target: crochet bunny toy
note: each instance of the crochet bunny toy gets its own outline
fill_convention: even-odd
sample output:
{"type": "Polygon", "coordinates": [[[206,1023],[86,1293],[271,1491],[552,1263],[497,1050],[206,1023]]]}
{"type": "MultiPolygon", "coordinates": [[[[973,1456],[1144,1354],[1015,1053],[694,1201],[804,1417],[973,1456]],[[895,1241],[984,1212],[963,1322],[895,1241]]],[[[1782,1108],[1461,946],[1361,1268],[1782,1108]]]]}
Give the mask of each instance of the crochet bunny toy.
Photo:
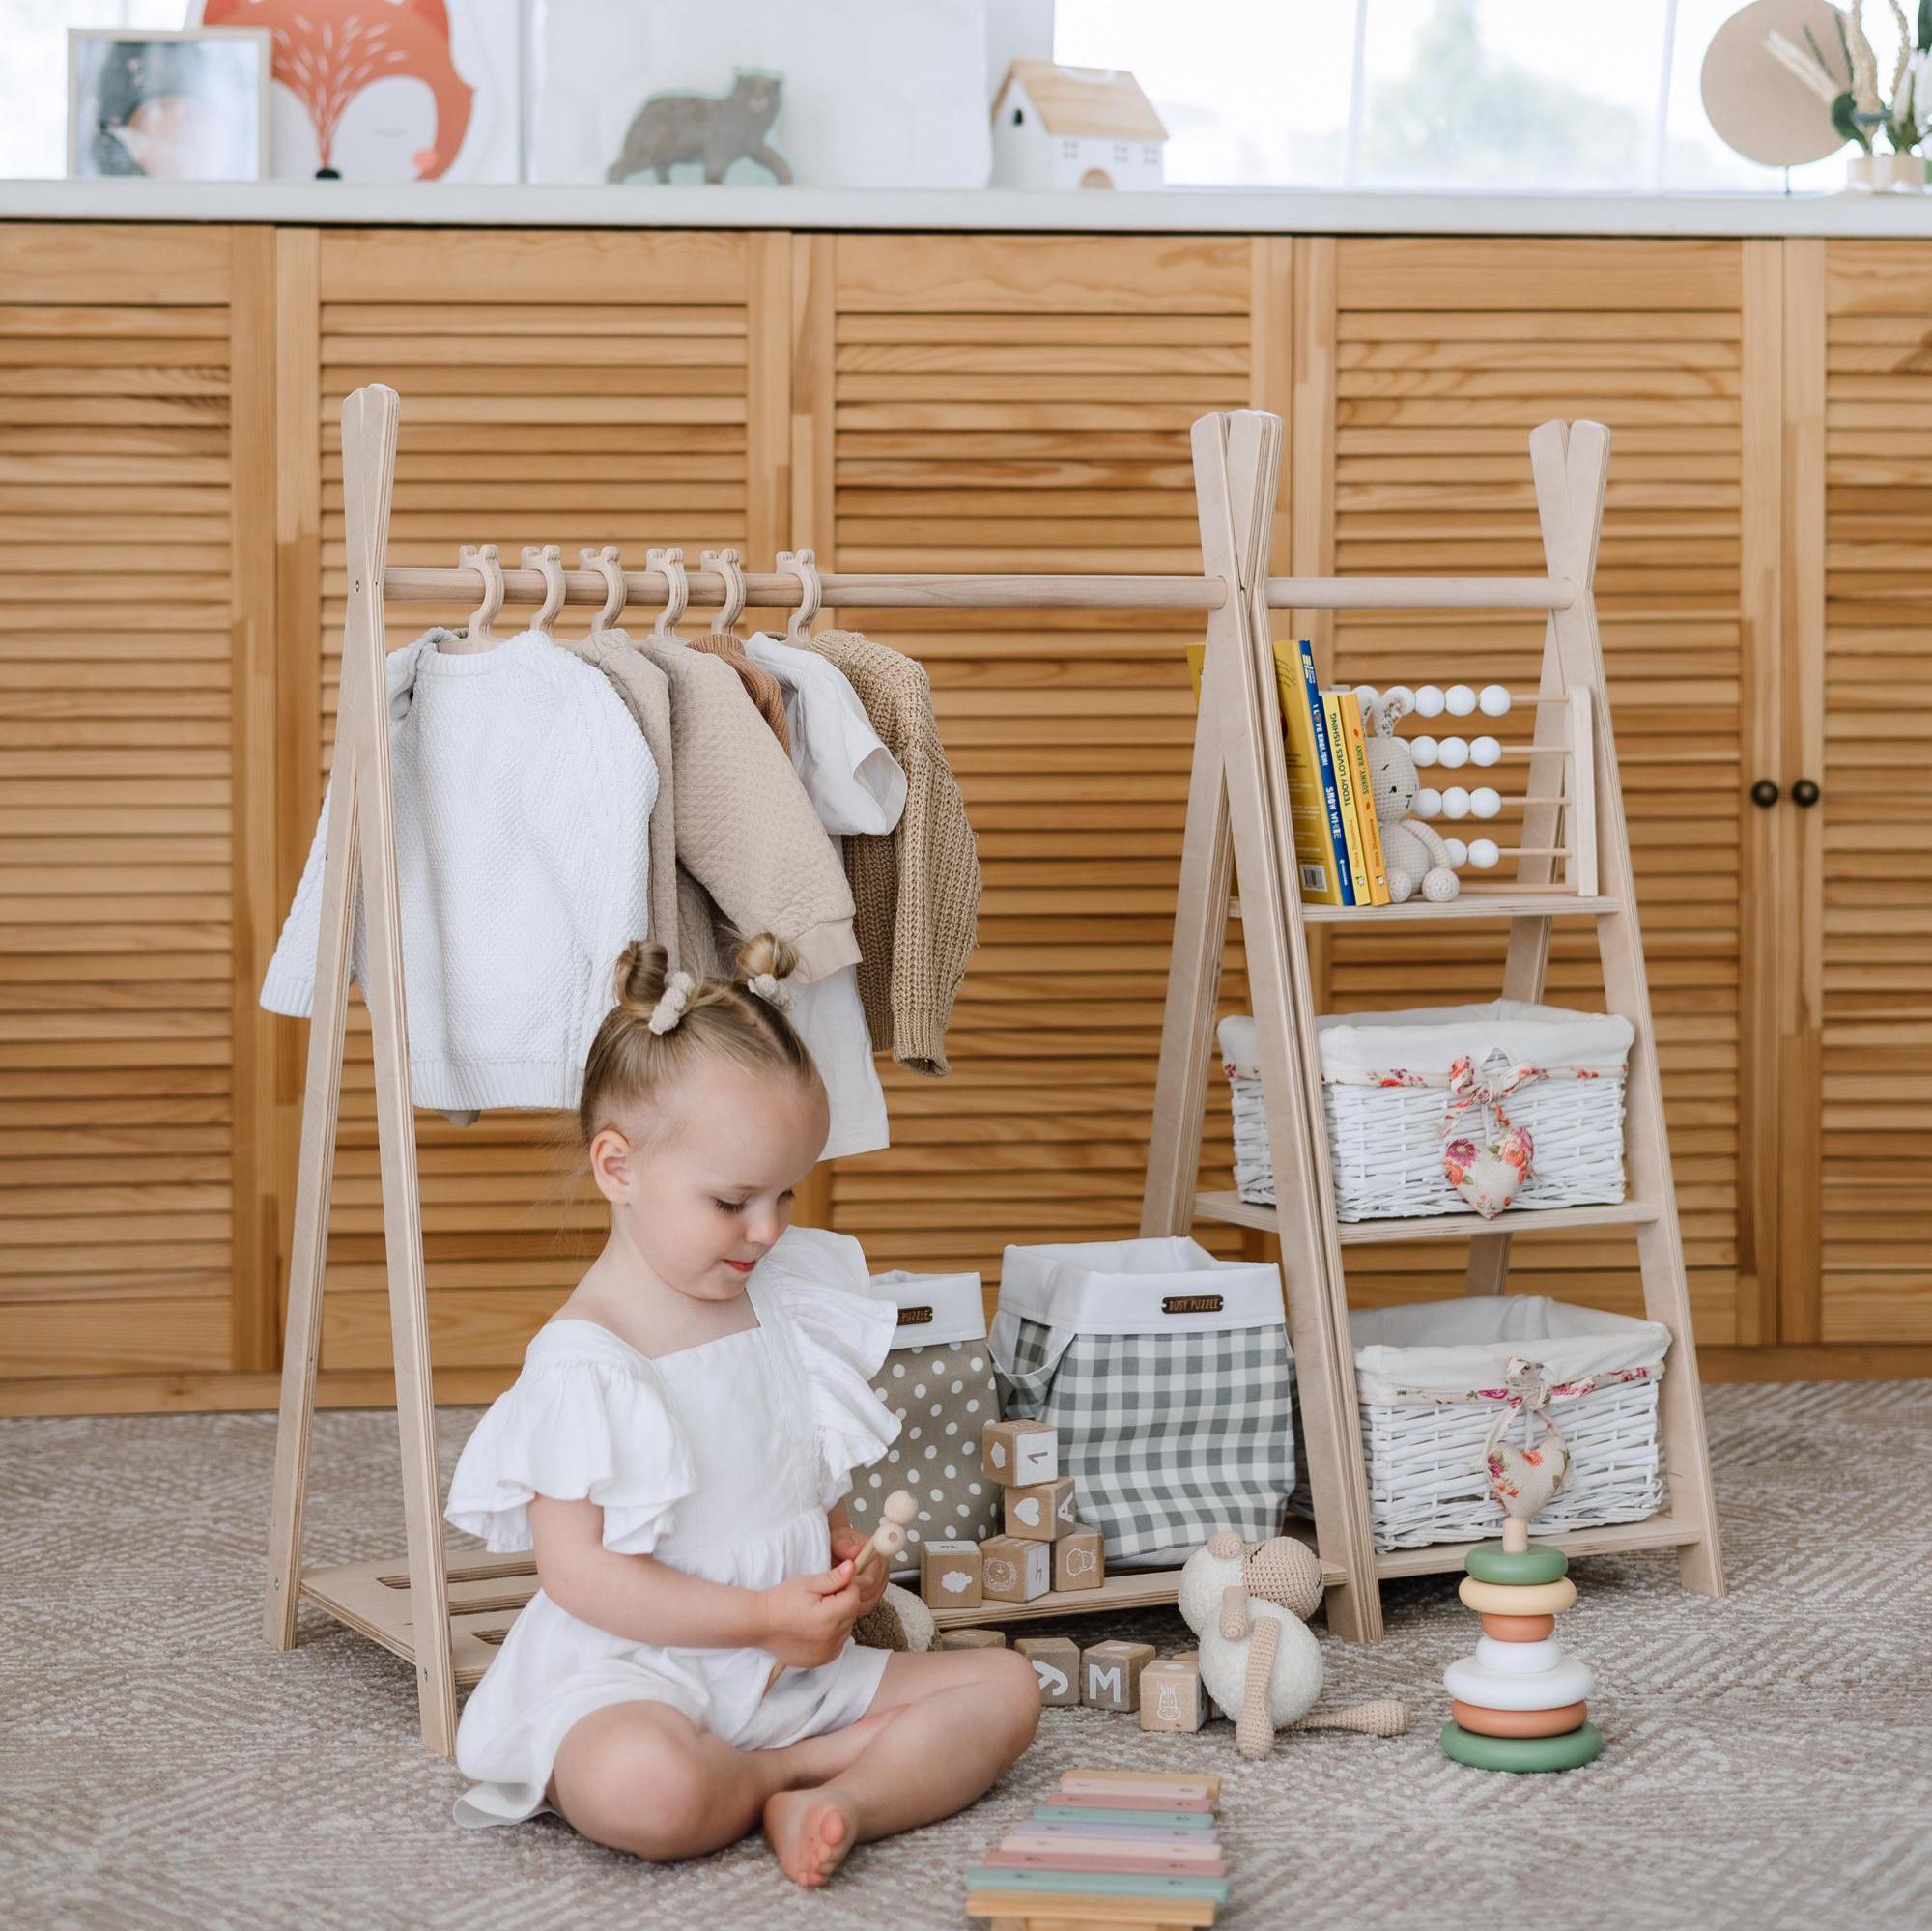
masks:
{"type": "Polygon", "coordinates": [[[1397,720],[1413,708],[1413,696],[1403,688],[1379,695],[1367,685],[1355,687],[1364,719],[1373,719],[1374,730],[1365,740],[1367,765],[1379,826],[1391,903],[1405,903],[1419,888],[1426,900],[1445,903],[1458,897],[1461,886],[1444,840],[1428,823],[1408,815],[1420,783],[1409,747],[1394,733],[1397,720]]]}
{"type": "Polygon", "coordinates": [[[1305,1544],[1287,1536],[1248,1545],[1230,1530],[1216,1533],[1183,1567],[1178,1592],[1179,1611],[1200,1641],[1200,1681],[1213,1702],[1236,1721],[1236,1748],[1254,1759],[1268,1754],[1277,1728],[1348,1728],[1385,1737],[1404,1733],[1407,1712],[1400,1702],[1377,1701],[1317,1716],[1309,1715],[1323,1686],[1321,1649],[1304,1622],[1321,1601],[1321,1573],[1319,1559],[1305,1544]]]}

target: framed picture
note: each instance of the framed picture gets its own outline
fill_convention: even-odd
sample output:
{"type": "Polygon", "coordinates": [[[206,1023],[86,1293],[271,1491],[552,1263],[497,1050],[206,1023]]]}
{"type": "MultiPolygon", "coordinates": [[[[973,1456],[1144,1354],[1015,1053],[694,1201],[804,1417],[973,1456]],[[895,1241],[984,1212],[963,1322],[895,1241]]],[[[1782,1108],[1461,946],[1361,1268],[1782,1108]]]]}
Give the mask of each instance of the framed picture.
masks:
{"type": "Polygon", "coordinates": [[[192,181],[256,181],[266,173],[270,35],[263,29],[70,29],[68,162],[71,177],[136,176],[192,181]]]}

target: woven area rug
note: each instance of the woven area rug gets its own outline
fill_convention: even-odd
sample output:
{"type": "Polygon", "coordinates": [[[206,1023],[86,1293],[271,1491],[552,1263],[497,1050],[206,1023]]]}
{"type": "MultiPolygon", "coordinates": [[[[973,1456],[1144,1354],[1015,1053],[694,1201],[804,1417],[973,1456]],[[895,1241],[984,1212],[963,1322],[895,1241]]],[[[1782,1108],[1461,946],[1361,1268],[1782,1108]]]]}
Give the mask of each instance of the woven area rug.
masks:
{"type": "MultiPolygon", "coordinates": [[[[1719,1387],[1708,1398],[1731,1595],[1715,1603],[1680,1592],[1669,1558],[1597,1558],[1577,1565],[1579,1601],[1562,1634],[1599,1678],[1592,1709],[1609,1742],[1600,1762],[1569,1776],[1507,1777],[1456,1767],[1438,1753],[1443,1664],[1472,1649],[1476,1629],[1445,1576],[1389,1589],[1387,1640],[1365,1651],[1326,1641],[1329,1702],[1400,1694],[1412,1706],[1408,1736],[1293,1735],[1258,1765],[1237,1758],[1225,1721],[1194,1737],[1144,1736],[1128,1718],[1050,1711],[1032,1752],[974,1811],[923,1832],[857,1851],[829,1891],[807,1898],[783,1882],[758,1840],[692,1864],[655,1868],[586,1844],[554,1818],[488,1833],[459,1831],[448,1815],[459,1773],[419,1749],[410,1671],[395,1659],[307,1611],[298,1651],[270,1653],[258,1631],[274,1419],[266,1415],[4,1421],[0,1444],[0,1919],[32,1927],[576,1927],[893,1931],[963,1924],[964,1868],[1070,1764],[1218,1771],[1236,1926],[1550,1926],[1932,1925],[1932,1383],[1719,1387]]],[[[362,1558],[402,1548],[393,1416],[326,1414],[317,1425],[306,1554],[313,1564],[362,1558]]],[[[1178,1617],[1147,1612],[1064,1628],[1180,1644],[1178,1617]]],[[[475,1411],[443,1414],[444,1477],[475,1411]]]]}

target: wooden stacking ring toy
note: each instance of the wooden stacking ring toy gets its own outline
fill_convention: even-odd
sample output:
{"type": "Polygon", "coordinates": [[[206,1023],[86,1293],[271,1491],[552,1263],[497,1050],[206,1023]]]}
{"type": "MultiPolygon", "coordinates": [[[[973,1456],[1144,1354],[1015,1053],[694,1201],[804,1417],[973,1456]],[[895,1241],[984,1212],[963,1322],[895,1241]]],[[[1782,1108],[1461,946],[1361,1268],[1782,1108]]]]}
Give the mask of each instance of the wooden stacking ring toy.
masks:
{"type": "Polygon", "coordinates": [[[1542,1737],[1564,1734],[1580,1726],[1587,1717],[1587,1703],[1580,1701],[1554,1709],[1540,1711],[1496,1710],[1452,1700],[1452,1714],[1455,1723],[1473,1734],[1511,1738],[1542,1737]]]}
{"type": "Polygon", "coordinates": [[[1483,1583],[1518,1586],[1541,1585],[1557,1582],[1567,1576],[1567,1556],[1558,1548],[1549,1546],[1528,1548],[1519,1552],[1485,1544],[1469,1549],[1464,1560],[1465,1573],[1483,1583]]]}
{"type": "Polygon", "coordinates": [[[1593,1688],[1592,1671],[1580,1661],[1566,1658],[1553,1668],[1529,1675],[1508,1674],[1488,1669],[1468,1658],[1452,1661],[1444,1672],[1443,1685],[1452,1698],[1489,1709],[1527,1710],[1559,1707],[1588,1698],[1593,1688]]]}
{"type": "Polygon", "coordinates": [[[1550,1615],[1534,1616],[1486,1613],[1480,1618],[1483,1633],[1496,1641],[1525,1643],[1542,1641],[1551,1635],[1554,1630],[1554,1617],[1550,1615]]]}
{"type": "Polygon", "coordinates": [[[1553,1637],[1536,1643],[1500,1643],[1487,1636],[1479,1637],[1474,1660],[1479,1666],[1504,1675],[1524,1675],[1552,1670],[1565,1660],[1564,1645],[1553,1637]]]}
{"type": "Polygon", "coordinates": [[[1566,1577],[1539,1585],[1522,1586],[1489,1583],[1466,1575],[1459,1587],[1460,1598],[1466,1606],[1480,1613],[1525,1615],[1552,1615],[1569,1610],[1576,1602],[1575,1584],[1566,1577]]]}
{"type": "Polygon", "coordinates": [[[1513,1739],[1472,1734],[1452,1721],[1444,1726],[1440,1741],[1445,1753],[1458,1762],[1477,1768],[1520,1773],[1557,1772],[1575,1769],[1595,1759],[1603,1749],[1603,1738],[1595,1724],[1586,1721],[1579,1727],[1558,1736],[1513,1739]]]}

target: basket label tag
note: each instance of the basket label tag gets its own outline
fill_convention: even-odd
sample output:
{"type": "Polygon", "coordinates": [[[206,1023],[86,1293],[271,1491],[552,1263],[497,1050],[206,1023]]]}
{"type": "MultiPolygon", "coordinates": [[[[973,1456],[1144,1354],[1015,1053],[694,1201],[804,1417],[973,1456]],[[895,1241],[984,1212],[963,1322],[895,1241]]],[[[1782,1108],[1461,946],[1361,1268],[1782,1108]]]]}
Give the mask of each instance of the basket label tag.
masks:
{"type": "Polygon", "coordinates": [[[929,1306],[900,1307],[897,1316],[897,1326],[902,1327],[931,1323],[935,1318],[935,1310],[929,1306]]]}
{"type": "Polygon", "coordinates": [[[1222,1312],[1224,1303],[1221,1294],[1195,1294],[1191,1295],[1172,1295],[1162,1298],[1162,1313],[1174,1315],[1222,1312]]]}

